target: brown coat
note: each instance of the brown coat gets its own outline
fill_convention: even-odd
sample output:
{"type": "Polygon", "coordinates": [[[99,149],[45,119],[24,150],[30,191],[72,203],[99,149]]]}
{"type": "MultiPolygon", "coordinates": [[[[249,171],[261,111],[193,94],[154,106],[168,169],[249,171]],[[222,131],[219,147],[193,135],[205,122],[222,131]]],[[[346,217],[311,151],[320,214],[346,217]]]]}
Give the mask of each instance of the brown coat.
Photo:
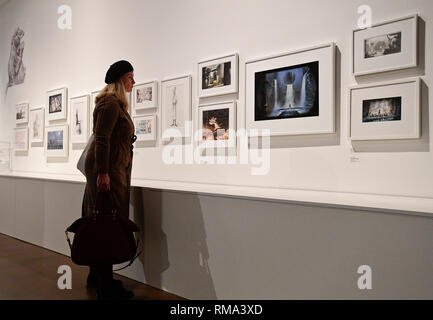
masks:
{"type": "Polygon", "coordinates": [[[83,202],[83,216],[87,215],[91,213],[95,205],[97,190],[96,184],[98,173],[108,173],[110,178],[110,187],[113,198],[114,204],[118,209],[120,214],[129,217],[129,204],[131,177],[132,161],[133,153],[132,138],[135,132],[134,125],[128,112],[123,109],[119,100],[113,95],[109,95],[99,100],[95,107],[93,114],[93,131],[95,138],[88,151],[85,163],[85,170],[87,182],[83,202]]]}

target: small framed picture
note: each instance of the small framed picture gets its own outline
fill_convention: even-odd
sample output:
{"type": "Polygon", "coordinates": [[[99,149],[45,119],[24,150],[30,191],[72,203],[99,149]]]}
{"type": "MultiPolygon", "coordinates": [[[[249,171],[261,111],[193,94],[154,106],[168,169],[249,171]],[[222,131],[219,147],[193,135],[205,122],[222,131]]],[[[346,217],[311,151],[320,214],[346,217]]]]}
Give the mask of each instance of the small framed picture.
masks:
{"type": "Polygon", "coordinates": [[[67,88],[61,88],[53,90],[47,92],[47,121],[62,120],[67,120],[67,88]]]}
{"type": "Polygon", "coordinates": [[[137,141],[152,141],[156,140],[156,115],[150,115],[148,116],[139,116],[133,117],[133,120],[135,128],[135,134],[137,137],[137,141]]]}
{"type": "Polygon", "coordinates": [[[47,157],[68,157],[69,148],[68,131],[68,125],[57,125],[55,126],[48,126],[46,129],[46,153],[47,157]]]}
{"type": "Polygon", "coordinates": [[[198,88],[199,98],[204,97],[227,94],[238,92],[238,53],[210,60],[203,61],[198,63],[198,88]]]}
{"type": "Polygon", "coordinates": [[[201,139],[200,143],[204,143],[206,147],[234,147],[236,144],[236,126],[235,105],[235,101],[218,103],[199,106],[199,117],[198,122],[201,139]]]}
{"type": "Polygon", "coordinates": [[[414,139],[420,137],[420,78],[412,78],[392,82],[372,84],[357,86],[350,88],[350,136],[352,140],[374,140],[397,139],[414,139]]]}
{"type": "Polygon", "coordinates": [[[418,14],[413,15],[386,22],[375,24],[370,28],[364,29],[357,29],[353,31],[352,40],[352,48],[353,52],[352,63],[352,72],[354,76],[369,74],[413,67],[417,67],[417,52],[418,14]]]}
{"type": "Polygon", "coordinates": [[[133,86],[132,96],[132,100],[133,106],[135,111],[140,110],[154,108],[158,107],[158,84],[157,80],[152,82],[144,83],[133,86]]]}
{"type": "Polygon", "coordinates": [[[27,103],[22,103],[17,105],[16,106],[16,124],[28,123],[29,119],[29,104],[27,103]]]}
{"type": "Polygon", "coordinates": [[[89,95],[82,96],[71,98],[70,103],[70,108],[71,112],[70,119],[70,139],[72,143],[86,143],[88,139],[89,127],[88,129],[89,123],[88,115],[89,113],[89,95]]]}
{"type": "Polygon", "coordinates": [[[28,139],[28,135],[29,131],[27,127],[23,128],[15,128],[14,142],[15,150],[16,151],[28,151],[28,145],[29,147],[28,139]]]}
{"type": "Polygon", "coordinates": [[[42,108],[35,108],[31,110],[30,111],[29,129],[30,143],[43,143],[44,139],[45,120],[44,117],[44,108],[40,107],[42,108]]]}

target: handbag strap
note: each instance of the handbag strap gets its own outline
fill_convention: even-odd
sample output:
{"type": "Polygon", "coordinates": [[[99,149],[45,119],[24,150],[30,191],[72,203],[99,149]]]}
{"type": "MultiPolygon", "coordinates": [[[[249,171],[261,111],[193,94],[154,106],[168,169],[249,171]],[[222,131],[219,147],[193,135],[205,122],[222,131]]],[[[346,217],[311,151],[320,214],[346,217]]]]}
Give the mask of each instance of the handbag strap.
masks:
{"type": "MultiPolygon", "coordinates": [[[[136,258],[138,258],[138,257],[141,253],[141,251],[140,251],[135,255],[136,256],[132,258],[128,264],[123,267],[122,267],[118,269],[114,269],[113,271],[119,271],[124,269],[132,265],[136,258]]],[[[139,248],[139,240],[137,237],[136,244],[136,248],[139,248]]]]}
{"type": "Polygon", "coordinates": [[[104,208],[104,207],[101,202],[102,200],[103,202],[103,195],[104,195],[108,194],[110,201],[110,209],[112,214],[117,214],[117,209],[114,204],[115,204],[112,193],[111,191],[100,191],[102,192],[97,192],[94,207],[92,213],[95,214],[99,214],[101,210],[102,212],[104,208]]]}

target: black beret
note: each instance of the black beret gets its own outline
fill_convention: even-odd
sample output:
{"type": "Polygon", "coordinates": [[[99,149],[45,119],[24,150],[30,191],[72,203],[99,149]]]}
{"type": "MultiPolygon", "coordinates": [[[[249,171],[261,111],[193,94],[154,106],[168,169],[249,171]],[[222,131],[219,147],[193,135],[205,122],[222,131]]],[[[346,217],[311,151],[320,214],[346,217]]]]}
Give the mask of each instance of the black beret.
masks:
{"type": "Polygon", "coordinates": [[[133,71],[133,67],[128,61],[124,60],[120,60],[111,65],[107,71],[105,79],[105,83],[108,84],[112,83],[116,81],[125,74],[129,72],[133,71]]]}

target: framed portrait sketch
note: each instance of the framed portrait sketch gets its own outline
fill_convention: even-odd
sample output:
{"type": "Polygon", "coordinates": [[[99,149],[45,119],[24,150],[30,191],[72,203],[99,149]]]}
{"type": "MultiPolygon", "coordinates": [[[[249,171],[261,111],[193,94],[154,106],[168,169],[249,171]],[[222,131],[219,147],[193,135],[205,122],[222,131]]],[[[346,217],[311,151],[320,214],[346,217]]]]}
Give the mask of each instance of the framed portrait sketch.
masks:
{"type": "Polygon", "coordinates": [[[16,118],[16,124],[28,123],[29,119],[29,104],[27,103],[16,104],[16,114],[15,112],[16,118]]]}
{"type": "Polygon", "coordinates": [[[67,120],[67,88],[61,88],[53,90],[47,92],[47,121],[62,120],[67,120]]]}
{"type": "Polygon", "coordinates": [[[236,144],[236,122],[235,101],[203,105],[199,106],[198,115],[199,117],[198,122],[201,139],[200,143],[204,143],[206,147],[234,147],[236,144]]]}
{"type": "Polygon", "coordinates": [[[199,97],[204,97],[234,93],[238,92],[238,53],[210,60],[203,61],[198,63],[198,89],[199,97]]]}
{"type": "Polygon", "coordinates": [[[334,91],[335,63],[335,47],[333,43],[323,45],[247,62],[245,67],[246,77],[246,129],[259,129],[259,136],[262,129],[269,129],[272,136],[331,133],[335,131],[334,91]]]}
{"type": "Polygon", "coordinates": [[[191,76],[186,76],[162,81],[161,84],[162,102],[161,107],[162,107],[161,114],[161,130],[162,138],[166,139],[171,136],[171,132],[165,130],[172,129],[176,129],[175,137],[187,137],[191,136],[190,130],[185,130],[186,121],[191,121],[191,76]]]}
{"type": "Polygon", "coordinates": [[[132,102],[134,111],[146,109],[155,108],[158,106],[158,84],[157,80],[152,82],[144,83],[133,86],[132,97],[132,102]]]}
{"type": "Polygon", "coordinates": [[[88,117],[89,109],[89,95],[82,96],[71,98],[70,103],[70,108],[71,112],[70,119],[70,139],[72,143],[86,143],[88,139],[89,133],[89,121],[88,117]]]}
{"type": "Polygon", "coordinates": [[[352,73],[356,76],[374,73],[394,70],[408,68],[417,66],[417,49],[418,43],[417,39],[418,27],[418,14],[409,16],[391,21],[374,24],[371,28],[354,30],[352,36],[352,48],[353,52],[352,61],[352,73]]]}
{"type": "Polygon", "coordinates": [[[148,116],[139,116],[133,117],[133,120],[135,128],[135,134],[137,137],[137,141],[152,141],[156,140],[156,115],[150,115],[148,116]]]}
{"type": "Polygon", "coordinates": [[[27,127],[23,127],[25,128],[15,128],[14,137],[14,143],[15,151],[28,151],[28,145],[29,147],[28,138],[28,133],[29,131],[27,127]]]}
{"type": "Polygon", "coordinates": [[[412,139],[420,137],[420,78],[407,79],[384,83],[380,83],[357,86],[350,88],[350,136],[352,140],[373,140],[396,139],[412,139]]]}
{"type": "Polygon", "coordinates": [[[45,148],[47,157],[68,157],[69,148],[68,131],[68,125],[59,125],[55,126],[48,126],[46,129],[46,139],[45,148]]]}
{"type": "Polygon", "coordinates": [[[40,107],[42,108],[35,108],[31,110],[30,109],[29,131],[30,143],[43,143],[44,139],[44,133],[45,123],[44,114],[44,108],[40,107]]]}

